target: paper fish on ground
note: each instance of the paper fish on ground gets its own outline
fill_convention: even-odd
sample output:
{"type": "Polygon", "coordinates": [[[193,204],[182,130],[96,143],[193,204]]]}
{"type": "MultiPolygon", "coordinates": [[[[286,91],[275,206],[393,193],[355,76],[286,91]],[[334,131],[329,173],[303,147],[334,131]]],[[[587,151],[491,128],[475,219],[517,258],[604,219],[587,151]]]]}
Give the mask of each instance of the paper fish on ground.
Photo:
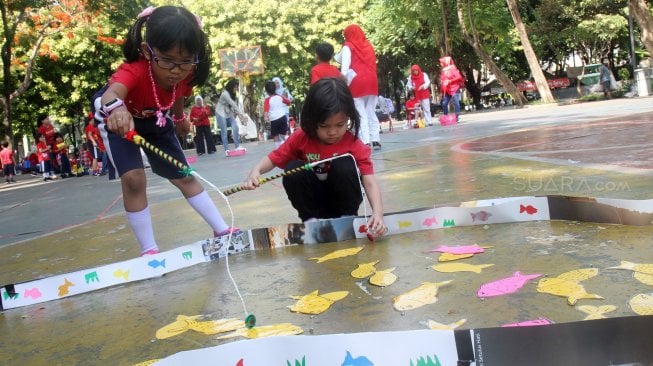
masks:
{"type": "Polygon", "coordinates": [[[529,205],[525,206],[520,204],[520,213],[524,213],[524,212],[530,215],[532,215],[538,212],[537,208],[533,207],[535,206],[529,205]]]}
{"type": "Polygon", "coordinates": [[[468,258],[473,256],[473,254],[457,254],[443,253],[438,257],[438,261],[441,262],[455,261],[456,260],[468,258]]]}
{"type": "Polygon", "coordinates": [[[118,270],[114,271],[113,276],[117,278],[122,278],[126,281],[128,281],[129,274],[129,270],[124,271],[121,269],[116,269],[118,270]]]}
{"type": "Polygon", "coordinates": [[[240,328],[231,333],[221,336],[215,338],[218,339],[225,339],[237,337],[245,337],[250,339],[267,337],[272,336],[278,336],[295,335],[303,333],[303,329],[290,323],[283,323],[279,324],[249,328],[240,328]]]}
{"type": "Polygon", "coordinates": [[[477,296],[481,298],[499,296],[513,293],[520,289],[530,280],[542,276],[541,274],[522,275],[518,270],[512,276],[495,281],[486,283],[480,286],[479,290],[477,292],[477,296]]]}
{"type": "Polygon", "coordinates": [[[485,248],[491,248],[492,246],[481,247],[476,244],[472,245],[462,246],[448,246],[442,245],[435,249],[430,250],[429,252],[439,252],[457,255],[466,254],[476,254],[485,252],[485,248]]]}
{"type": "Polygon", "coordinates": [[[390,285],[394,283],[397,279],[396,275],[392,273],[397,267],[393,267],[385,270],[376,271],[372,277],[370,277],[369,282],[374,285],[381,287],[385,287],[390,285]]]}
{"type": "Polygon", "coordinates": [[[427,323],[428,328],[432,330],[453,330],[459,327],[465,323],[466,323],[466,319],[461,319],[453,323],[449,324],[446,325],[432,320],[428,320],[427,323]]]}
{"type": "Polygon", "coordinates": [[[529,320],[520,322],[505,324],[501,326],[503,327],[516,327],[535,326],[548,325],[554,323],[550,320],[545,318],[537,318],[539,319],[529,320]]]}
{"type": "Polygon", "coordinates": [[[579,282],[595,276],[598,274],[598,269],[594,268],[583,269],[566,272],[556,277],[546,278],[541,279],[538,284],[537,291],[541,293],[547,293],[558,296],[567,297],[568,304],[574,306],[579,299],[602,299],[604,298],[596,294],[589,294],[579,282]]]}
{"type": "Polygon", "coordinates": [[[166,339],[172,337],[190,330],[196,331],[207,335],[211,335],[234,330],[245,327],[245,323],[241,320],[236,318],[215,320],[216,321],[197,321],[197,319],[202,318],[202,315],[187,316],[183,315],[178,315],[176,321],[165,326],[156,331],[156,339],[166,339]]]}
{"type": "Polygon", "coordinates": [[[634,312],[639,315],[653,315],[653,296],[648,294],[638,294],[629,300],[629,304],[634,312]]]}
{"type": "Polygon", "coordinates": [[[300,296],[289,296],[294,299],[298,300],[295,304],[288,307],[291,311],[314,315],[319,314],[327,310],[334,302],[342,299],[348,295],[349,291],[343,291],[333,292],[321,295],[318,294],[318,289],[306,295],[300,296]]]}
{"type": "Polygon", "coordinates": [[[639,272],[633,272],[633,277],[639,281],[645,284],[653,286],[653,275],[639,272]]]}
{"type": "Polygon", "coordinates": [[[372,275],[376,270],[375,265],[380,262],[379,261],[379,260],[376,261],[367,263],[363,263],[359,264],[357,268],[350,273],[352,277],[361,279],[366,278],[372,275]]]}
{"type": "Polygon", "coordinates": [[[436,271],[444,273],[461,272],[468,272],[481,273],[482,270],[490,267],[495,265],[493,264],[484,264],[476,265],[465,263],[444,263],[442,264],[437,264],[431,267],[436,271]]]}
{"type": "Polygon", "coordinates": [[[450,280],[436,283],[432,282],[423,282],[420,286],[398,296],[393,299],[395,309],[399,311],[412,310],[428,304],[432,304],[437,302],[437,296],[439,288],[453,282],[450,280]]]}
{"type": "Polygon", "coordinates": [[[604,319],[607,317],[603,314],[614,311],[618,308],[613,305],[602,305],[597,307],[589,305],[582,305],[575,307],[580,311],[588,315],[583,319],[586,320],[604,319]]]}
{"type": "Polygon", "coordinates": [[[343,249],[334,251],[326,255],[321,257],[317,257],[309,258],[309,260],[315,260],[319,263],[329,260],[341,258],[354,255],[361,251],[364,247],[353,247],[351,248],[343,249]]]}
{"type": "Polygon", "coordinates": [[[472,220],[472,222],[481,221],[487,221],[492,215],[492,214],[486,211],[483,210],[475,213],[470,213],[472,220]]]}
{"type": "Polygon", "coordinates": [[[653,264],[639,264],[627,261],[621,261],[620,265],[619,266],[611,267],[606,268],[609,269],[624,269],[651,275],[653,275],[653,264]]]}

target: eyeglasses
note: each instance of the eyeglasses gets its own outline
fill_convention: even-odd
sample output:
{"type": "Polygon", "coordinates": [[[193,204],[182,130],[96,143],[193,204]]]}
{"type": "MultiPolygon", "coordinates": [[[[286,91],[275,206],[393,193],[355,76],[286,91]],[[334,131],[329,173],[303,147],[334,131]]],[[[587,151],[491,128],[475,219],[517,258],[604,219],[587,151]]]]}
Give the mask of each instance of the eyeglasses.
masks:
{"type": "Polygon", "coordinates": [[[148,49],[151,55],[153,61],[161,68],[168,70],[172,70],[176,67],[183,71],[191,71],[197,66],[199,62],[196,55],[196,60],[192,62],[188,62],[178,63],[168,60],[159,58],[155,56],[153,51],[151,47],[147,44],[148,49]]]}

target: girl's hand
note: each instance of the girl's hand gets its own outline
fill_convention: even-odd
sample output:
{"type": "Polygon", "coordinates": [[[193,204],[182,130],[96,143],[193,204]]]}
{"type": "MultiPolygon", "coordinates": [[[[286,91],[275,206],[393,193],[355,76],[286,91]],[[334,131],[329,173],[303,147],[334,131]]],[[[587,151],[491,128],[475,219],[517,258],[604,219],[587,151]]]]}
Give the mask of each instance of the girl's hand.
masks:
{"type": "Polygon", "coordinates": [[[245,189],[249,190],[253,190],[257,188],[260,184],[259,181],[260,175],[258,172],[252,171],[248,176],[245,181],[245,186],[244,184],[245,189]]]}
{"type": "Polygon", "coordinates": [[[367,226],[368,230],[373,236],[377,238],[382,236],[386,234],[388,229],[384,222],[382,213],[380,214],[374,214],[368,219],[367,226]]]}
{"type": "Polygon", "coordinates": [[[106,123],[109,130],[121,136],[125,136],[128,132],[134,129],[134,123],[132,115],[128,111],[124,106],[121,106],[112,111],[108,118],[106,123]]]}

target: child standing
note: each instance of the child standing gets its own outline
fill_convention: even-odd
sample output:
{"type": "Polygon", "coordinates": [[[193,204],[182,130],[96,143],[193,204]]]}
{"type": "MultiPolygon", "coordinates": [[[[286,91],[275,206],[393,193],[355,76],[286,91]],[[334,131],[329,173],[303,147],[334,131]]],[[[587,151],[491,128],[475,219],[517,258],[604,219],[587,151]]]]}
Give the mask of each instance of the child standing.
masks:
{"type": "Polygon", "coordinates": [[[0,152],[0,161],[3,169],[3,173],[6,179],[6,184],[15,183],[14,174],[15,176],[15,163],[12,145],[7,141],[2,141],[2,149],[0,152]]]}
{"type": "MultiPolygon", "coordinates": [[[[105,120],[98,126],[113,166],[121,180],[124,206],[127,214],[127,219],[140,245],[141,255],[157,254],[158,248],[154,235],[146,192],[146,177],[139,146],[122,137],[133,129],[147,141],[181,162],[187,164],[183,151],[174,131],[189,133],[190,124],[183,110],[184,98],[191,95],[192,87],[203,84],[208,76],[211,59],[211,50],[198,18],[183,7],[162,6],[155,9],[150,7],[141,12],[130,30],[123,49],[126,60],[111,77],[108,88],[101,98],[101,113],[105,120]]],[[[179,169],[150,151],[146,151],[153,172],[167,179],[180,190],[189,203],[212,228],[215,238],[234,232],[238,233],[238,228],[229,228],[215,205],[201,184],[192,176],[184,175],[179,169]]]]}
{"type": "Polygon", "coordinates": [[[384,234],[386,229],[383,218],[383,208],[381,194],[374,175],[373,164],[370,158],[371,149],[356,137],[360,127],[360,119],[350,91],[343,78],[323,78],[309,88],[301,114],[301,128],[291,135],[285,143],[261,159],[251,171],[246,179],[247,189],[255,189],[259,184],[260,176],[276,167],[288,170],[325,159],[345,154],[351,154],[354,159],[347,157],[332,160],[320,165],[314,170],[297,173],[283,177],[283,186],[293,206],[297,210],[302,221],[311,222],[321,218],[333,218],[356,215],[363,199],[359,179],[359,173],[373,212],[367,223],[369,229],[377,236],[384,234]]]}
{"type": "Polygon", "coordinates": [[[269,81],[265,83],[265,89],[268,96],[264,101],[264,121],[270,123],[271,136],[275,143],[275,148],[277,148],[284,142],[289,131],[289,127],[287,117],[285,111],[285,107],[290,105],[291,101],[281,95],[276,95],[276,86],[274,81],[269,81]]]}
{"type": "Polygon", "coordinates": [[[54,172],[54,168],[52,163],[51,154],[52,148],[47,144],[45,135],[42,133],[37,133],[37,138],[39,142],[36,144],[38,155],[38,161],[40,165],[43,176],[43,180],[46,181],[56,180],[57,178],[54,172]]]}
{"type": "Polygon", "coordinates": [[[338,68],[330,64],[334,54],[334,48],[331,44],[327,43],[320,43],[316,48],[316,59],[318,62],[311,70],[311,80],[310,84],[316,83],[319,79],[327,77],[342,77],[342,75],[338,69],[338,68]]]}

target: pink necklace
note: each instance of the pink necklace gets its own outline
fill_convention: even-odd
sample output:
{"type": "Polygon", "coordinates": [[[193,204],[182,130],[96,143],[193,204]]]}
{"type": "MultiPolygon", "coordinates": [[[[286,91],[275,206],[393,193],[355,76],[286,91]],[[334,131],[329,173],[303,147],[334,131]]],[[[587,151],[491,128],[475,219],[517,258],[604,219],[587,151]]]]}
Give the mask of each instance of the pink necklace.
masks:
{"type": "Polygon", "coordinates": [[[176,94],[177,84],[175,84],[173,88],[172,97],[169,105],[165,106],[161,106],[160,101],[158,97],[155,82],[153,77],[152,70],[151,61],[148,60],[148,73],[152,88],[154,98],[156,103],[157,109],[156,113],[157,119],[157,123],[156,123],[158,127],[164,127],[166,123],[166,120],[163,114],[163,111],[169,111],[174,103],[176,99],[176,94]]]}

